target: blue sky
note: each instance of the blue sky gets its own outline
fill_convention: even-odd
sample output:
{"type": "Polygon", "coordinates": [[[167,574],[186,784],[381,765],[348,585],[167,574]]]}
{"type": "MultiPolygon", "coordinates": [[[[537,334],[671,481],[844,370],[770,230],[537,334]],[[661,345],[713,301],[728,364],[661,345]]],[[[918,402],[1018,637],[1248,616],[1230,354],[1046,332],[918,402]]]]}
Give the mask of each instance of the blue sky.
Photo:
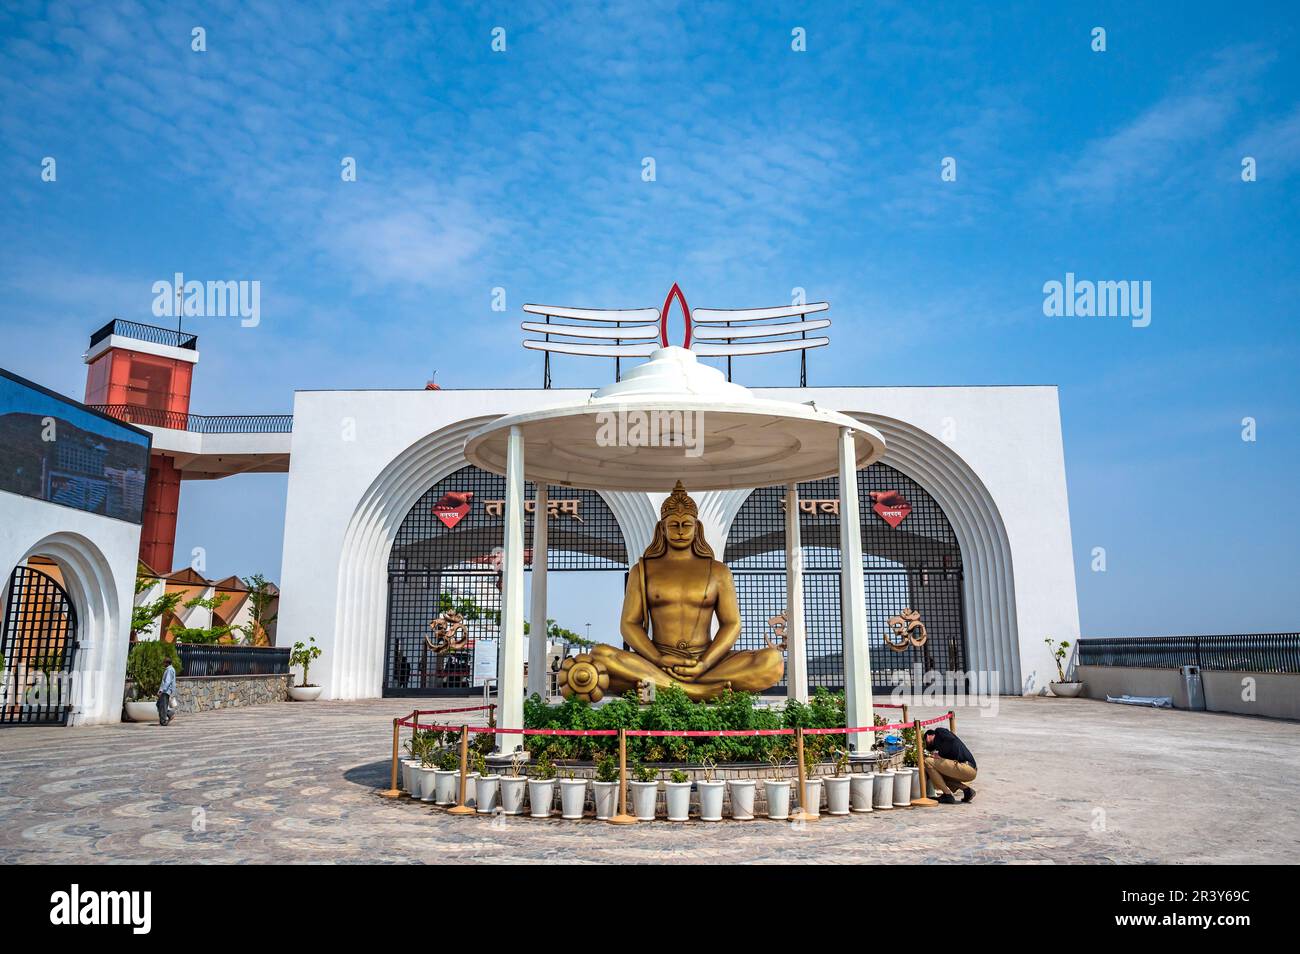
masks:
{"type": "MultiPolygon", "coordinates": [[[[420,387],[435,367],[444,387],[536,386],[540,360],[515,345],[524,301],[632,307],[658,304],[675,279],[695,306],[778,304],[797,286],[832,303],[833,345],[811,357],[813,384],[1059,384],[1084,634],[1290,630],[1297,625],[1297,253],[1300,116],[1296,23],[1288,4],[998,5],[693,3],[362,5],[8,2],[0,16],[0,366],[79,398],[88,333],[114,316],[151,321],[152,283],[180,271],[193,278],[260,280],[262,323],[196,318],[202,351],[192,407],[198,413],[289,412],[294,388],[420,387]],[[1152,282],[1152,321],[1044,317],[1042,284],[1070,271],[1082,278],[1152,282]],[[340,181],[341,157],[356,157],[358,181],[340,181]],[[1092,547],[1107,548],[1107,573],[1090,571],[1092,547]],[[44,156],[56,157],[57,182],[40,181],[44,156]],[[1256,158],[1258,181],[1241,181],[1242,157],[1256,158]],[[940,181],[944,156],[957,159],[957,181],[940,181]],[[495,286],[506,288],[508,312],[490,310],[495,286]],[[206,29],[207,52],[191,51],[193,27],[206,29]],[[1090,49],[1094,26],[1107,29],[1105,53],[1090,49]],[[655,157],[657,181],[641,181],[644,156],[655,157]],[[806,29],[807,51],[791,50],[792,28],[806,29]],[[495,26],[506,28],[506,52],[490,49],[495,26]],[[1257,441],[1240,439],[1246,416],[1257,420],[1257,441]]],[[[185,487],[177,552],[204,545],[210,574],[278,572],[285,478],[267,475],[185,487]],[[250,515],[242,527],[223,517],[235,505],[250,515]]],[[[796,367],[789,357],[747,361],[737,378],[748,384],[792,384],[796,367]]],[[[604,363],[559,362],[556,385],[601,385],[604,363]]]]}

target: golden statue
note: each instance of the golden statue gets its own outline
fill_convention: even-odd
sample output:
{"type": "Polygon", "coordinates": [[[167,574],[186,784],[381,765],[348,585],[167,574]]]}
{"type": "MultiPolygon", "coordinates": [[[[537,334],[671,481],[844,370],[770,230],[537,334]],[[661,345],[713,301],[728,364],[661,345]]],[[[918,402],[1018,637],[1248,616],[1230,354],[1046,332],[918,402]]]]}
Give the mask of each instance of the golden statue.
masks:
{"type": "Polygon", "coordinates": [[[638,690],[643,682],[659,687],[678,686],[693,700],[710,699],[728,689],[757,693],[778,683],[785,665],[781,649],[775,646],[757,650],[732,650],[742,627],[732,575],[726,566],[715,559],[698,518],[698,508],[679,480],[664,504],[651,544],[629,575],[620,624],[621,633],[631,652],[600,643],[588,653],[567,661],[559,679],[566,698],[576,694],[595,702],[608,691],[618,694],[638,690]],[[713,616],[717,615],[718,631],[711,637],[713,616]]]}

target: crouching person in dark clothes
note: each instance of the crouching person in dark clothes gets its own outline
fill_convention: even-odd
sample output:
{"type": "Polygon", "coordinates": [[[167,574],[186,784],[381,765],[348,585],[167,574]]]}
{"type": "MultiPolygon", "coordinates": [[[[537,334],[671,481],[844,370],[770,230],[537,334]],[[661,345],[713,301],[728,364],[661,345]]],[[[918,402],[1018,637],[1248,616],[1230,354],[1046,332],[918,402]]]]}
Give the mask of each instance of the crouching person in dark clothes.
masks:
{"type": "Polygon", "coordinates": [[[977,770],[976,762],[966,745],[954,734],[946,728],[926,728],[924,736],[924,742],[926,751],[925,766],[929,781],[940,794],[938,800],[941,804],[955,804],[954,792],[959,789],[964,793],[963,802],[972,802],[976,792],[968,783],[976,778],[977,770]]]}

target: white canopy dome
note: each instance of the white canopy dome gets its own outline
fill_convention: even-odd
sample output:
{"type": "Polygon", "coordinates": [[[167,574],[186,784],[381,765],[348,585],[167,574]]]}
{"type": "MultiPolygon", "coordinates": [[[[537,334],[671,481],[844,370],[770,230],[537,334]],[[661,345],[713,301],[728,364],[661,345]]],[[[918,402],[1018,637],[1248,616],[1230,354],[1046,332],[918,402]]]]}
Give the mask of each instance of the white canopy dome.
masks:
{"type": "Polygon", "coordinates": [[[804,404],[755,398],[747,388],[727,381],[720,370],[701,364],[693,352],[676,346],[656,350],[645,363],[630,370],[621,381],[599,389],[582,402],[504,417],[476,431],[466,440],[465,455],[470,462],[490,472],[505,474],[509,431],[518,426],[524,439],[524,466],[526,478],[551,484],[601,490],[663,492],[679,478],[690,491],[763,487],[826,477],[838,473],[838,438],[845,427],[853,436],[857,469],[881,457],[885,440],[876,430],[845,415],[804,404]]]}

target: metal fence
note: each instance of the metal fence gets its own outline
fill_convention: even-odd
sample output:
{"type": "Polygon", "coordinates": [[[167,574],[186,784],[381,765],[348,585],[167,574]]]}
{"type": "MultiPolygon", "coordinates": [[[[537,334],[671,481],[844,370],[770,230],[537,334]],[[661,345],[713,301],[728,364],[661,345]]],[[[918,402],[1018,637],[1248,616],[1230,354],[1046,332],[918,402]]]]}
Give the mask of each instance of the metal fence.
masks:
{"type": "Polygon", "coordinates": [[[147,342],[189,350],[195,350],[197,346],[197,335],[121,319],[114,319],[92,334],[89,344],[92,348],[101,341],[113,335],[127,337],[147,342]]]}
{"type": "Polygon", "coordinates": [[[235,645],[178,643],[177,646],[181,661],[181,677],[241,676],[252,675],[275,675],[288,674],[290,649],[286,647],[260,647],[235,645]]]}
{"type": "Polygon", "coordinates": [[[112,405],[87,405],[92,409],[118,420],[138,425],[210,434],[291,433],[293,418],[292,414],[250,415],[199,415],[131,405],[116,404],[112,405]]]}
{"type": "Polygon", "coordinates": [[[1079,639],[1078,665],[1153,668],[1176,668],[1193,665],[1206,670],[1272,673],[1300,673],[1300,633],[1274,633],[1191,636],[1092,638],[1079,639]]]}

